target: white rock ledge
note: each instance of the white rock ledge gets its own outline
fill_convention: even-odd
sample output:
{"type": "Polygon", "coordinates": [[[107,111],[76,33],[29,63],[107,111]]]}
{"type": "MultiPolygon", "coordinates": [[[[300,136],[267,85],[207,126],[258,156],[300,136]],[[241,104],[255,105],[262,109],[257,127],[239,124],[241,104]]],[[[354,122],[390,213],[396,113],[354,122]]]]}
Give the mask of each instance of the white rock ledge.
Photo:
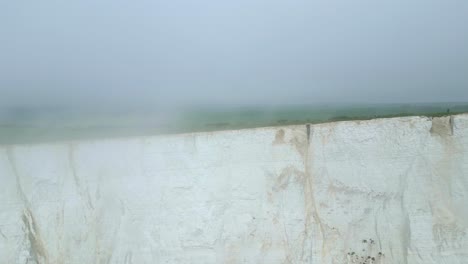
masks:
{"type": "Polygon", "coordinates": [[[397,263],[468,263],[468,114],[444,118],[408,117],[216,132],[106,140],[0,147],[0,263],[121,263],[125,264],[158,263],[382,263],[390,264],[397,263]]]}

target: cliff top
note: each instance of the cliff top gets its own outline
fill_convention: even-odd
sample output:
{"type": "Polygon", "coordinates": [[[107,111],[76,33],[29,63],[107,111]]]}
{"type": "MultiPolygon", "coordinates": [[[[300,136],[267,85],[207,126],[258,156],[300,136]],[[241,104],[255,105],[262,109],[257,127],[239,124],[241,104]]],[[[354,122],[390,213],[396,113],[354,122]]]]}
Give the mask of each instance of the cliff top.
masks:
{"type": "Polygon", "coordinates": [[[301,124],[307,123],[311,124],[350,120],[367,120],[377,118],[383,118],[407,116],[440,116],[464,113],[468,113],[468,103],[440,103],[438,104],[402,104],[380,105],[355,105],[339,106],[333,105],[311,106],[265,107],[233,107],[229,108],[211,107],[187,109],[176,111],[137,110],[121,111],[107,111],[58,109],[36,109],[20,108],[0,110],[0,145],[48,142],[71,140],[105,138],[197,132],[238,129],[301,124]]]}

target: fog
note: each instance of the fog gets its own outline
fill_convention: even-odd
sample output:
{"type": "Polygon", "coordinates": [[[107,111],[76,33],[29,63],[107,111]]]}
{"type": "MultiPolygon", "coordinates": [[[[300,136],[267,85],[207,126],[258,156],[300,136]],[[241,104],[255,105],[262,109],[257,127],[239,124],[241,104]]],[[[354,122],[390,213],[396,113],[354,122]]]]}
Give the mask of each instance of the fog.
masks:
{"type": "Polygon", "coordinates": [[[253,0],[219,1],[214,0],[126,1],[115,0],[43,1],[14,0],[0,2],[0,103],[3,107],[28,106],[85,106],[138,107],[206,105],[267,105],[341,103],[394,103],[468,101],[468,1],[440,0],[345,1],[253,0]]]}

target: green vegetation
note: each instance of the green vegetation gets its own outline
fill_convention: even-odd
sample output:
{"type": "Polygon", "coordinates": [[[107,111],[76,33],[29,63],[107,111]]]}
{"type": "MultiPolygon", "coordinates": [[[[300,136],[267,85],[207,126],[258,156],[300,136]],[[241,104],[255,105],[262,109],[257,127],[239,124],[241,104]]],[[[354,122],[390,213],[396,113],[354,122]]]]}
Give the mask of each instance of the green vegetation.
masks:
{"type": "Polygon", "coordinates": [[[27,109],[0,111],[0,144],[8,144],[59,141],[92,138],[103,138],[147,135],[181,133],[251,128],[269,126],[277,126],[352,120],[366,120],[371,119],[418,115],[425,116],[441,116],[451,114],[468,113],[468,103],[440,103],[438,104],[404,104],[382,105],[338,105],[271,107],[234,107],[228,108],[210,107],[161,112],[153,110],[121,111],[120,112],[74,111],[59,109],[27,109]]]}

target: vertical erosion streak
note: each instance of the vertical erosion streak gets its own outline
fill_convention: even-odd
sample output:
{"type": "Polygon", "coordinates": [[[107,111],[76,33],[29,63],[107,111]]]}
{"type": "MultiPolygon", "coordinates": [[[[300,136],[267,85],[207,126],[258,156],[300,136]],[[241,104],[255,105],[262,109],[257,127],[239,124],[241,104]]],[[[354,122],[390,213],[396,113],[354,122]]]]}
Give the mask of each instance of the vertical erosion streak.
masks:
{"type": "Polygon", "coordinates": [[[90,193],[87,186],[80,181],[75,163],[74,145],[71,143],[68,147],[68,160],[73,179],[77,189],[78,193],[82,199],[86,199],[86,203],[89,209],[90,209],[94,210],[94,206],[91,197],[90,193]]]}
{"type": "Polygon", "coordinates": [[[316,206],[316,205],[313,187],[313,176],[311,170],[311,158],[313,158],[310,153],[311,143],[311,138],[313,131],[311,131],[310,123],[306,125],[306,126],[306,141],[301,144],[296,145],[296,147],[300,153],[303,160],[304,168],[304,194],[305,218],[305,226],[303,244],[302,257],[303,261],[304,259],[305,250],[307,250],[311,251],[307,254],[309,257],[309,263],[312,263],[312,256],[313,246],[311,241],[310,244],[310,249],[305,249],[306,240],[310,239],[311,233],[311,229],[314,219],[318,225],[322,234],[322,255],[324,251],[324,244],[325,236],[322,223],[321,223],[316,206]]]}
{"type": "Polygon", "coordinates": [[[439,256],[458,254],[458,252],[463,252],[463,242],[466,238],[467,225],[465,223],[463,205],[466,199],[462,200],[460,194],[467,193],[464,187],[466,182],[462,170],[459,164],[463,163],[462,156],[464,152],[463,147],[454,135],[454,122],[452,117],[432,118],[431,136],[439,145],[441,156],[433,161],[432,188],[432,193],[431,206],[433,223],[432,230],[433,237],[439,256]],[[458,209],[457,203],[462,206],[458,209]]]}
{"type": "MultiPolygon", "coordinates": [[[[408,189],[408,178],[410,175],[410,173],[419,156],[415,156],[411,161],[409,166],[404,173],[400,175],[399,183],[400,203],[400,207],[402,214],[403,219],[401,236],[401,249],[402,255],[401,257],[404,264],[408,264],[408,251],[410,250],[411,232],[411,224],[408,211],[405,204],[405,199],[406,193],[408,189]]],[[[380,242],[380,235],[378,238],[380,242]]],[[[376,235],[377,233],[377,227],[376,229],[376,235]]],[[[392,259],[394,257],[392,253],[392,259]]]]}
{"type": "Polygon", "coordinates": [[[25,194],[21,184],[21,178],[19,173],[17,167],[11,148],[7,148],[7,157],[11,167],[13,173],[16,179],[17,192],[24,204],[24,210],[21,217],[23,222],[25,235],[29,243],[29,251],[30,257],[34,261],[39,264],[45,264],[49,263],[47,251],[42,240],[38,226],[32,211],[32,207],[25,194]]]}

